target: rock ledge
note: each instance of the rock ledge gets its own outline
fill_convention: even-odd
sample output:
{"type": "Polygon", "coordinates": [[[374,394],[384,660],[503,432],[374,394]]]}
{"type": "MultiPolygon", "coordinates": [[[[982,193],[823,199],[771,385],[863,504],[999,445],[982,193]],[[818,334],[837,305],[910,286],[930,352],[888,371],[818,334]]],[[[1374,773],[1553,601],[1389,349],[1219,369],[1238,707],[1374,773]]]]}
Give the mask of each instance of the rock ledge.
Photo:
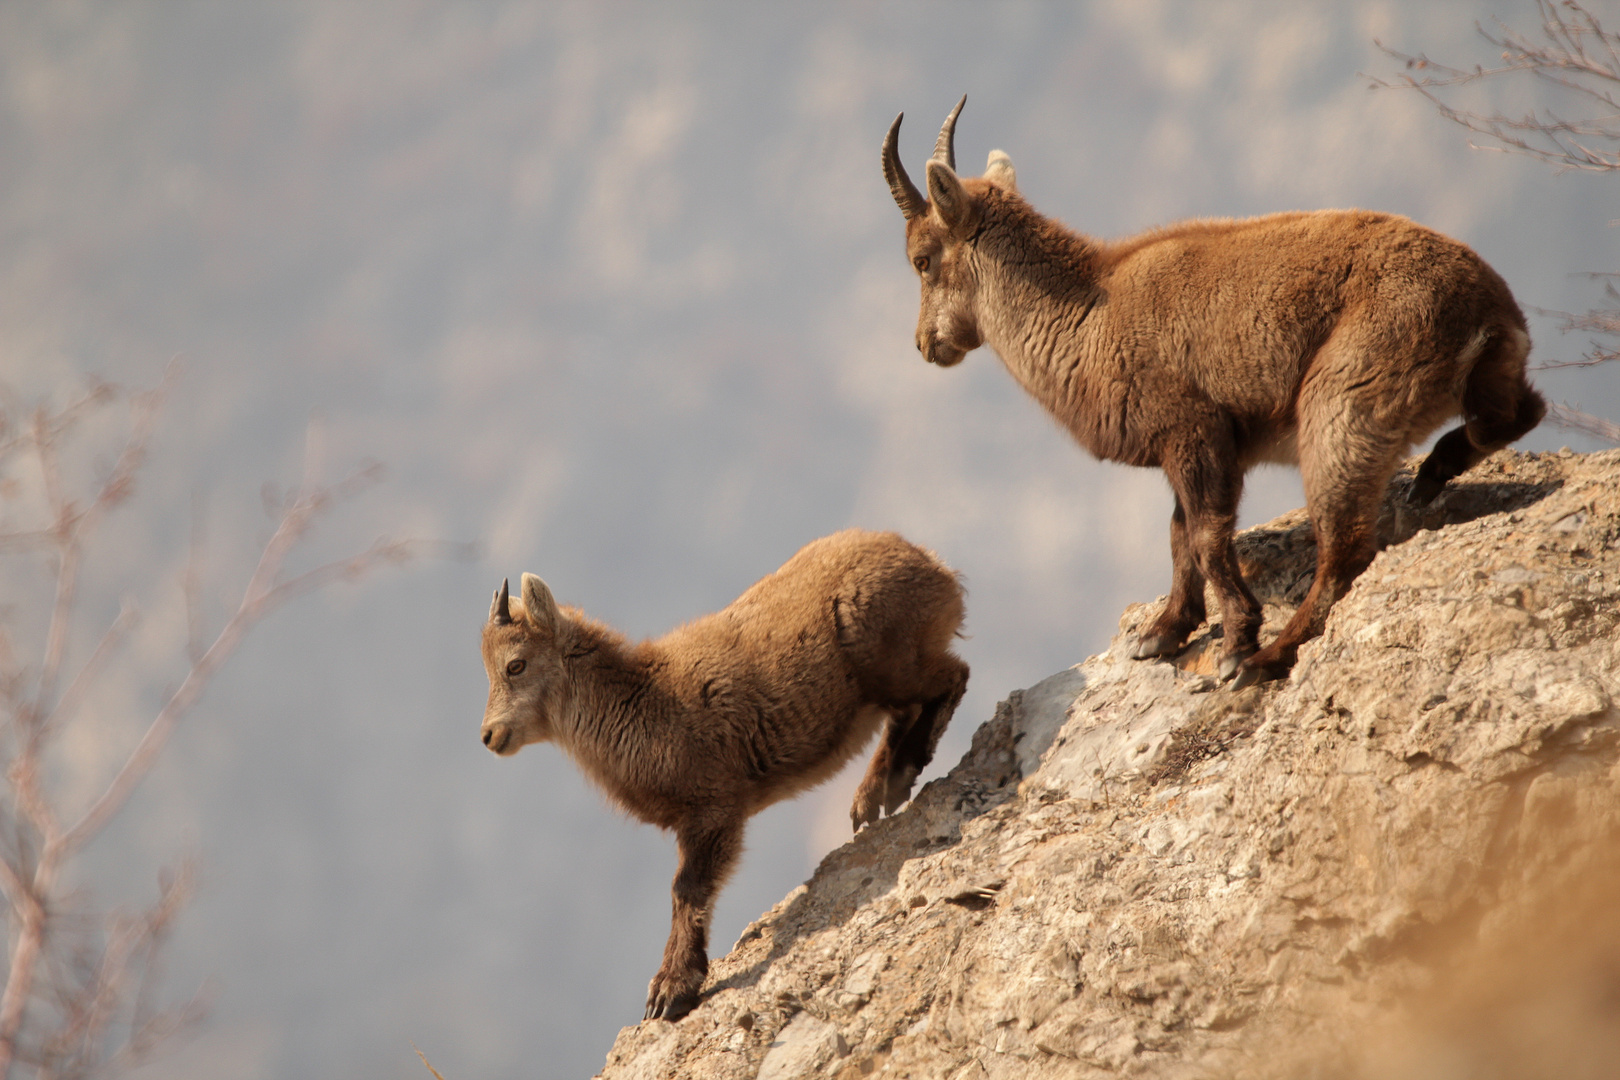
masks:
{"type": "MultiPolygon", "coordinates": [[[[950,775],[928,785],[908,807],[827,856],[811,879],[751,925],[729,954],[714,961],[702,1005],[681,1023],[649,1022],[620,1032],[602,1078],[992,1077],[1383,1075],[1508,1075],[1521,1042],[1544,1075],[1597,1075],[1620,1056],[1620,1006],[1600,987],[1620,985],[1620,932],[1607,929],[1620,886],[1611,872],[1620,812],[1620,450],[1590,455],[1501,453],[1467,474],[1418,518],[1400,511],[1410,470],[1396,478],[1381,531],[1387,545],[1302,655],[1290,680],[1235,693],[1214,687],[1206,658],[1210,627],[1173,664],[1129,661],[1123,644],[1157,605],[1128,608],[1111,650],[1007,698],[950,775]],[[1524,987],[1557,984],[1561,1019],[1518,1023],[1524,987]],[[1447,972],[1477,972],[1453,994],[1447,972]]],[[[1241,535],[1240,555],[1273,634],[1309,585],[1315,547],[1301,511],[1241,535]]]]}

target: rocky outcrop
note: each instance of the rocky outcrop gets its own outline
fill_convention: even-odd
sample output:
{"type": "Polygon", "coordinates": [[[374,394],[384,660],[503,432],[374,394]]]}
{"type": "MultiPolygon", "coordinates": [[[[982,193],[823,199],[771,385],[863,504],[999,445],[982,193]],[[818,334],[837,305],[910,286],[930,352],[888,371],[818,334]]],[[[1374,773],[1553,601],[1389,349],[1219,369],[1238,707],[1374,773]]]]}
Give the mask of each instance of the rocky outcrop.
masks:
{"type": "MultiPolygon", "coordinates": [[[[1404,511],[1409,471],[1396,479],[1382,529],[1386,545],[1285,681],[1231,693],[1209,677],[1210,627],[1173,664],[1129,661],[1129,638],[1155,607],[1127,609],[1111,650],[1008,698],[952,773],[926,787],[903,813],[863,830],[713,963],[703,1003],[683,1021],[625,1028],[609,1055],[603,1078],[1012,1077],[1311,1075],[1585,1075],[1583,1063],[1620,1061],[1620,934],[1608,929],[1620,891],[1611,872],[1620,800],[1620,451],[1591,455],[1499,454],[1460,480],[1421,515],[1404,511]],[[1513,1072],[1515,1052],[1546,1065],[1556,1044],[1559,1069],[1513,1072]],[[1527,1012],[1513,1005],[1537,986],[1535,1001],[1560,1007],[1527,1012]],[[1479,1060],[1486,1071],[1440,1067],[1479,1060]]],[[[1241,535],[1239,552],[1274,633],[1308,586],[1315,554],[1308,525],[1300,512],[1241,535]]]]}

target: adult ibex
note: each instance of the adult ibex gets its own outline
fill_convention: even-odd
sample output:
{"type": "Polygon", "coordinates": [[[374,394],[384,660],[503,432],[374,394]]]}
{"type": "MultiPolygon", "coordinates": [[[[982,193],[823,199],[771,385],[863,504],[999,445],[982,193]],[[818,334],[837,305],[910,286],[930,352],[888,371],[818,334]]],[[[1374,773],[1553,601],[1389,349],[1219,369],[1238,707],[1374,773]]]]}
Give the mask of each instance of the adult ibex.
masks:
{"type": "Polygon", "coordinates": [[[955,575],[934,556],[891,533],[848,530],[810,543],[726,608],[677,628],[660,639],[634,644],[573,608],[559,608],[544,581],[530,573],[522,576],[520,600],[511,599],[506,582],[496,594],[481,641],[490,688],[481,739],[496,754],[511,755],[530,742],[556,741],[613,802],[641,820],[675,832],[680,860],[673,884],[673,924],[661,966],[650,984],[645,1016],[678,1019],[695,1005],[707,968],[707,927],[715,896],[737,861],[747,817],[832,776],[886,720],[885,734],[857,791],[850,815],[856,829],[905,802],[965,691],[969,669],[949,648],[964,616],[963,591],[955,575]]]}
{"type": "Polygon", "coordinates": [[[882,163],[891,192],[905,217],[908,255],[922,282],[916,345],[929,362],[949,367],[983,343],[995,349],[1015,379],[1098,458],[1164,469],[1176,500],[1171,526],[1173,582],[1167,606],[1135,643],[1138,659],[1174,654],[1205,617],[1205,581],[1216,593],[1225,630],[1219,672],[1241,686],[1288,673],[1300,644],[1321,632],[1330,608],[1374,557],[1377,508],[1400,458],[1448,418],[1461,413],[1464,423],[1441,437],[1417,474],[1411,497],[1424,505],[1452,478],[1537,425],[1546,405],[1526,380],[1527,326],[1504,281],[1468,247],[1399,216],[1350,210],[1183,222],[1113,243],[1089,239],[1036,212],[1018,193],[1011,159],[992,150],[984,177],[963,179],[955,171],[952,133],[965,97],[948,116],[926,168],[926,199],[908,177],[897,156],[898,116],[883,143],[882,163]],[[1316,575],[1306,598],[1274,643],[1258,650],[1261,607],[1242,579],[1231,540],[1245,472],[1262,460],[1299,465],[1318,548],[1316,575]]]}

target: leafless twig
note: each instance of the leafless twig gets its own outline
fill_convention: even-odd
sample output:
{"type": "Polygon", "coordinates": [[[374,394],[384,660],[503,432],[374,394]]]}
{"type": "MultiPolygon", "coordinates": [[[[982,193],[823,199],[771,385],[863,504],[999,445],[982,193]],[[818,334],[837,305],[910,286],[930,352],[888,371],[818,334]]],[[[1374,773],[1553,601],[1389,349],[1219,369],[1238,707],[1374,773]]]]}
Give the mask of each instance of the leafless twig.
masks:
{"type": "Polygon", "coordinates": [[[417,1054],[424,1065],[436,1080],[446,1080],[432,1065],[421,1050],[412,1044],[412,1048],[417,1054]]]}
{"type": "Polygon", "coordinates": [[[1556,403],[1549,406],[1546,418],[1558,426],[1570,430],[1581,432],[1616,445],[1620,445],[1620,424],[1587,413],[1566,403],[1556,403]]]}
{"type": "MultiPolygon", "coordinates": [[[[1537,309],[1539,313],[1562,318],[1564,332],[1587,332],[1620,341],[1620,292],[1611,280],[1605,284],[1605,294],[1614,304],[1610,307],[1591,310],[1583,314],[1537,309]]],[[[1536,366],[1541,370],[1592,367],[1620,358],[1620,346],[1593,339],[1589,342],[1589,351],[1578,361],[1543,361],[1536,366]]],[[[1610,273],[1593,273],[1590,277],[1614,279],[1617,275],[1610,273]]]]}
{"type": "MultiPolygon", "coordinates": [[[[0,995],[0,1080],[22,1065],[42,1080],[103,1075],[144,1061],[164,1039],[201,1016],[200,997],[169,1010],[154,1007],[152,982],[162,944],[191,891],[191,868],[160,876],[158,900],[140,915],[78,911],[63,878],[74,857],[122,811],[185,715],[252,628],[289,600],[340,580],[354,580],[383,565],[408,561],[431,546],[413,540],[379,540],[363,552],[290,574],[287,559],[322,517],[378,480],[380,469],[370,464],[334,484],[322,480],[318,429],[311,427],[303,479],[275,507],[276,526],[227,621],[210,639],[201,631],[199,611],[201,529],[194,525],[192,555],[181,585],[187,608],[187,671],[152,717],[134,748],[88,805],[71,806],[49,783],[52,752],[63,729],[81,719],[80,703],[137,627],[137,612],[127,603],[71,672],[82,561],[108,513],[132,495],[165,399],[178,376],[173,366],[155,390],[134,394],[96,382],[62,408],[37,407],[24,419],[8,397],[0,394],[0,500],[18,489],[25,465],[37,471],[38,520],[11,525],[0,516],[0,555],[47,556],[54,584],[37,657],[30,662],[18,657],[15,635],[0,624],[0,890],[9,936],[8,962],[0,995]],[[108,406],[126,402],[128,433],[116,460],[86,498],[78,499],[62,459],[81,423],[92,417],[104,425],[108,406]]],[[[15,613],[0,608],[0,623],[15,613]]]]}
{"type": "Polygon", "coordinates": [[[1536,0],[1544,41],[1533,40],[1498,21],[1492,30],[1476,25],[1481,36],[1500,51],[1500,63],[1490,67],[1454,68],[1420,54],[1409,55],[1376,43],[1387,54],[1404,63],[1407,71],[1390,79],[1372,77],[1375,87],[1415,89],[1429,99],[1445,118],[1490,141],[1475,148],[1526,154],[1554,165],[1561,171],[1612,171],[1620,168],[1620,34],[1604,29],[1597,16],[1575,0],[1536,0]],[[1548,107],[1519,116],[1457,109],[1437,92],[1448,87],[1524,74],[1565,91],[1590,115],[1569,119],[1548,107]]]}

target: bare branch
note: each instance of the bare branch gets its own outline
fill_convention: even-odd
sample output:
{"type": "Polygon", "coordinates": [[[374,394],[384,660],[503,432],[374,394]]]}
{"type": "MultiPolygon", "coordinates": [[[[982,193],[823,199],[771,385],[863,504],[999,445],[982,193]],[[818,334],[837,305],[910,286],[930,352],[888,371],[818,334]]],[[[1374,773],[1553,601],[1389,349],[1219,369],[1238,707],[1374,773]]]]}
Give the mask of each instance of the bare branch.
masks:
{"type": "MultiPolygon", "coordinates": [[[[1539,314],[1558,317],[1563,321],[1561,332],[1581,332],[1592,333],[1620,341],[1620,294],[1612,280],[1620,275],[1609,273],[1595,273],[1587,276],[1611,279],[1605,286],[1604,293],[1615,305],[1608,308],[1594,309],[1582,314],[1537,308],[1539,314]]],[[[1590,349],[1579,361],[1544,361],[1535,366],[1541,370],[1591,367],[1620,358],[1620,346],[1606,344],[1594,339],[1589,342],[1590,349]]]]}
{"type": "Polygon", "coordinates": [[[152,1047],[179,1027],[198,1020],[205,1006],[201,992],[177,1009],[155,1009],[152,1003],[155,978],[158,971],[157,955],[168,938],[177,915],[187,904],[195,888],[195,867],[188,861],[181,864],[178,874],[165,871],[159,874],[160,900],[147,914],[146,962],[142,966],[142,978],[133,995],[129,1020],[131,1036],[127,1051],[132,1057],[128,1065],[146,1055],[152,1047]]]}
{"type": "MultiPolygon", "coordinates": [[[[87,382],[85,391],[56,414],[49,425],[52,439],[58,439],[68,433],[81,417],[94,408],[104,404],[120,393],[119,387],[98,379],[92,379],[87,382]]],[[[0,386],[0,442],[0,459],[19,450],[33,445],[33,434],[27,431],[13,434],[16,424],[9,416],[21,411],[9,391],[4,386],[0,386]]]]}
{"type": "Polygon", "coordinates": [[[1566,403],[1558,403],[1549,406],[1546,418],[1558,426],[1569,430],[1578,431],[1620,447],[1620,424],[1589,414],[1566,403]]]}
{"type": "Polygon", "coordinates": [[[71,720],[74,710],[107,661],[140,617],[132,602],[126,600],[121,606],[119,614],[104,632],[96,647],[49,713],[43,717],[40,726],[40,737],[47,737],[53,728],[58,728],[71,720]]]}
{"type": "Polygon", "coordinates": [[[381,565],[406,563],[430,552],[440,557],[455,558],[469,558],[476,549],[474,545],[442,543],[407,539],[396,541],[384,537],[377,540],[364,552],[352,557],[328,563],[283,582],[264,594],[263,601],[270,606],[278,606],[298,596],[339,581],[354,581],[381,565]]]}
{"type": "Polygon", "coordinates": [[[1544,360],[1530,366],[1530,370],[1542,371],[1572,368],[1587,368],[1611,361],[1620,356],[1620,352],[1598,349],[1594,341],[1594,351],[1580,360],[1565,361],[1557,360],[1544,360]]]}
{"type": "Polygon", "coordinates": [[[24,875],[8,861],[0,859],[0,889],[4,894],[9,904],[16,908],[26,905],[29,899],[29,888],[24,875]]]}
{"type": "Polygon", "coordinates": [[[373,464],[330,487],[320,486],[302,491],[288,503],[282,519],[264,548],[237,609],[160,710],[108,787],[77,823],[46,846],[48,854],[70,854],[98,833],[123,805],[152,766],[179,720],[190,710],[218,669],[235,651],[248,630],[288,600],[339,578],[353,581],[381,564],[404,562],[413,556],[412,542],[380,542],[359,555],[329,563],[284,582],[278,582],[287,553],[309,531],[316,519],[342,499],[367,487],[381,471],[373,464]]]}
{"type": "Polygon", "coordinates": [[[12,903],[12,917],[16,920],[5,988],[0,995],[0,1075],[6,1075],[15,1056],[18,1036],[28,998],[33,988],[33,978],[43,945],[46,922],[44,907],[31,889],[25,889],[12,903]]]}
{"type": "MultiPolygon", "coordinates": [[[[84,544],[106,512],[129,496],[133,490],[135,476],[144,461],[147,446],[161,406],[178,375],[178,365],[172,362],[157,388],[131,398],[131,432],[115,464],[89,506],[79,512],[62,490],[57,458],[58,440],[80,414],[74,410],[51,419],[41,409],[36,418],[36,451],[44,474],[50,504],[55,520],[56,539],[59,549],[56,599],[34,701],[30,711],[35,722],[47,713],[60,667],[77,584],[78,563],[84,544]]],[[[83,402],[97,401],[94,390],[83,402]]]]}
{"type": "Polygon", "coordinates": [[[164,1039],[200,1018],[206,1005],[201,994],[175,1009],[156,1009],[151,999],[162,946],[191,889],[191,870],[161,878],[157,903],[138,917],[79,912],[62,884],[74,856],[122,810],[182,720],[253,626],[290,600],[337,581],[358,579],[375,568],[431,553],[466,554],[468,547],[381,539],[365,551],[290,574],[287,560],[325,514],[378,481],[382,469],[372,462],[330,485],[321,481],[322,438],[318,421],[308,431],[303,478],[295,492],[266,498],[277,522],[224,626],[207,643],[201,622],[203,514],[194,508],[188,561],[181,582],[187,621],[187,670],[107,784],[64,832],[49,786],[47,753],[62,730],[80,719],[83,704],[136,624],[135,608],[127,601],[61,691],[79,611],[79,581],[84,559],[110,511],[132,495],[162,405],[179,371],[173,364],[156,389],[135,395],[95,382],[62,408],[21,412],[0,385],[0,500],[25,489],[12,477],[19,464],[38,467],[40,518],[0,532],[0,554],[49,554],[51,598],[36,662],[18,659],[11,630],[0,624],[0,885],[9,932],[9,958],[0,995],[0,1080],[18,1063],[33,1067],[36,1080],[67,1080],[134,1066],[153,1052],[164,1039]],[[129,403],[125,439],[114,463],[81,500],[67,469],[69,441],[97,409],[116,399],[129,403]]]}
{"type": "Polygon", "coordinates": [[[194,490],[192,498],[191,524],[189,536],[189,552],[182,582],[182,590],[187,622],[187,658],[193,666],[200,660],[204,650],[201,642],[202,630],[201,591],[200,580],[203,542],[205,533],[201,494],[194,490]]]}
{"type": "Polygon", "coordinates": [[[1620,35],[1604,29],[1595,15],[1575,0],[1536,0],[1544,41],[1534,41],[1497,21],[1494,31],[1475,25],[1482,38],[1501,52],[1498,66],[1463,69],[1436,62],[1423,54],[1409,55],[1375,42],[1384,53],[1403,63],[1407,71],[1390,79],[1371,76],[1373,87],[1415,89],[1435,105],[1442,116],[1495,144],[1475,147],[1527,155],[1554,165],[1561,171],[1612,171],[1620,168],[1620,35]],[[1550,107],[1515,117],[1499,112],[1481,113],[1452,106],[1437,92],[1449,88],[1524,74],[1558,88],[1596,108],[1595,115],[1574,120],[1566,119],[1550,107]]]}
{"type": "Polygon", "coordinates": [[[423,1052],[412,1043],[412,1048],[417,1054],[424,1065],[436,1080],[446,1080],[435,1067],[433,1067],[423,1052]]]}
{"type": "Polygon", "coordinates": [[[73,603],[77,575],[78,547],[74,540],[72,524],[73,509],[62,492],[54,443],[47,438],[44,412],[40,409],[35,420],[35,451],[38,457],[53,518],[53,541],[58,549],[55,596],[44,654],[33,700],[19,716],[26,737],[28,729],[36,725],[44,707],[44,703],[54,691],[55,678],[65,646],[69,614],[73,603]]]}
{"type": "Polygon", "coordinates": [[[89,1075],[99,1060],[108,1030],[126,1010],[130,1013],[128,1024],[137,1031],[151,1023],[156,1017],[139,1015],[140,993],[130,988],[130,981],[150,972],[155,952],[160,949],[176,916],[189,900],[195,876],[190,864],[182,864],[178,873],[160,873],[158,901],[138,917],[112,915],[99,957],[92,958],[92,968],[81,984],[69,987],[63,1001],[64,1021],[44,1045],[42,1056],[54,1066],[51,1071],[59,1075],[89,1075]]]}

